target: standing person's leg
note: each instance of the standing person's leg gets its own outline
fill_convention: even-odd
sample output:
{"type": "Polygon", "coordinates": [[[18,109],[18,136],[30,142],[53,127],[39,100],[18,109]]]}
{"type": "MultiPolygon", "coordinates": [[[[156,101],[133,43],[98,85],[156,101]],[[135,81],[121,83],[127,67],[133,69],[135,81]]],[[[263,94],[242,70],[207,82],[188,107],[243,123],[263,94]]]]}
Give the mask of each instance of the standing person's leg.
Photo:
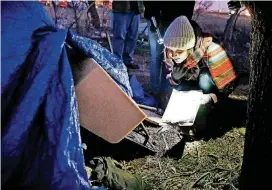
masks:
{"type": "Polygon", "coordinates": [[[109,27],[112,32],[113,30],[113,22],[114,18],[112,10],[110,10],[108,16],[109,14],[109,27]]]}
{"type": "MultiPolygon", "coordinates": [[[[155,31],[150,31],[151,22],[148,23],[149,27],[149,42],[151,54],[150,71],[150,87],[152,91],[156,96],[159,102],[159,106],[163,109],[167,106],[168,100],[172,90],[168,81],[166,78],[166,70],[164,66],[163,59],[163,55],[164,45],[157,42],[157,35],[155,31]]],[[[167,27],[163,27],[161,30],[161,34],[163,35],[167,27]]]]}
{"type": "Polygon", "coordinates": [[[126,13],[119,13],[113,12],[113,34],[112,41],[113,49],[113,53],[119,57],[121,60],[122,58],[122,57],[124,49],[125,40],[127,32],[127,26],[128,16],[130,16],[126,13]]]}
{"type": "Polygon", "coordinates": [[[136,45],[138,37],[138,31],[140,20],[140,14],[130,13],[129,14],[129,25],[127,30],[127,34],[125,42],[124,49],[123,60],[125,64],[129,67],[135,68],[135,69],[139,68],[138,66],[134,65],[133,66],[134,59],[133,61],[134,56],[134,52],[136,45]]]}

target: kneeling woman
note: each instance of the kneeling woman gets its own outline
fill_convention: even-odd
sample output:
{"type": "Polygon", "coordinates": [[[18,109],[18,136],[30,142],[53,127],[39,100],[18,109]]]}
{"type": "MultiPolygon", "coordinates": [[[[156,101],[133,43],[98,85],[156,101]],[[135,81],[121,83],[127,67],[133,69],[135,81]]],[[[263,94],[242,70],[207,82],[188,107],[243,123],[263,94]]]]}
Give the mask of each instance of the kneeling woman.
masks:
{"type": "Polygon", "coordinates": [[[184,16],[180,16],[175,19],[166,30],[164,38],[164,44],[165,48],[164,50],[165,64],[168,71],[167,78],[172,86],[178,90],[184,91],[193,90],[202,90],[205,95],[205,103],[213,101],[215,104],[217,101],[217,97],[220,92],[230,92],[237,75],[230,60],[225,51],[221,46],[213,42],[212,41],[212,37],[202,33],[201,29],[195,21],[190,21],[184,16]]]}

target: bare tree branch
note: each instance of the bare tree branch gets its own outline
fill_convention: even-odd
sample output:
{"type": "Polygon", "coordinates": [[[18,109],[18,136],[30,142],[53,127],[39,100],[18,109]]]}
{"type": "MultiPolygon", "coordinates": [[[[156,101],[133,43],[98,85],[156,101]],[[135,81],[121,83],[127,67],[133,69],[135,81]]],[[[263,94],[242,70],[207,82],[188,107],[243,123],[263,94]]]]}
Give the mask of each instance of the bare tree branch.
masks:
{"type": "Polygon", "coordinates": [[[213,3],[213,1],[209,1],[201,0],[202,1],[197,1],[195,6],[196,8],[194,12],[194,20],[197,20],[200,14],[207,11],[212,5],[213,3]]]}

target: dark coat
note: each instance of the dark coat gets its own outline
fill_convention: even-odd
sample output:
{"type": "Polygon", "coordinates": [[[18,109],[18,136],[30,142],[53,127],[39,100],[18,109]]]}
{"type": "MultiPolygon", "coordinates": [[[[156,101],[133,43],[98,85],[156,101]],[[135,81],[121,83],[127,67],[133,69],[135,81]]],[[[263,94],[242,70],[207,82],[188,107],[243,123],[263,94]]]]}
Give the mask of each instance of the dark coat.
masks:
{"type": "Polygon", "coordinates": [[[88,0],[88,5],[90,6],[88,10],[88,13],[90,13],[93,20],[94,19],[99,20],[99,16],[95,5],[95,1],[94,0],[90,0],[89,2],[88,0]]]}
{"type": "Polygon", "coordinates": [[[183,15],[190,19],[192,18],[194,8],[195,4],[195,1],[144,1],[145,11],[145,18],[150,20],[151,17],[154,16],[158,22],[163,23],[170,24],[173,20],[179,16],[183,15]]]}
{"type": "Polygon", "coordinates": [[[137,14],[139,14],[144,13],[145,9],[144,6],[143,1],[134,1],[136,4],[136,10],[132,10],[132,3],[134,3],[128,0],[125,1],[113,1],[112,6],[112,8],[113,12],[117,12],[126,13],[132,11],[133,11],[137,14]]]}

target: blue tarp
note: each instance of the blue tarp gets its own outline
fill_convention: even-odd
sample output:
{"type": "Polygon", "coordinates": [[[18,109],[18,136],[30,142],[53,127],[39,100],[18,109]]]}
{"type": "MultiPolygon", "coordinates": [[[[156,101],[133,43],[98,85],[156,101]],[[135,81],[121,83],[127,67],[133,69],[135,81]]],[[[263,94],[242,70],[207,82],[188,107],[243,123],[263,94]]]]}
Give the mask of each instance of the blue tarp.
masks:
{"type": "MultiPolygon", "coordinates": [[[[2,65],[1,74],[1,119],[1,138],[1,183],[2,189],[91,189],[84,166],[84,161],[79,130],[79,120],[74,87],[71,70],[65,46],[66,41],[73,43],[73,45],[83,49],[85,45],[81,43],[81,38],[64,30],[60,30],[55,27],[53,22],[48,16],[44,8],[37,2],[1,2],[1,8],[2,20],[1,25],[2,45],[1,60],[2,65]]],[[[108,67],[113,58],[96,42],[88,41],[90,46],[81,50],[91,56],[98,62],[102,64],[103,68],[108,67]],[[90,51],[91,46],[94,52],[90,51]]],[[[127,73],[125,72],[115,79],[127,94],[133,95],[129,85],[127,73]],[[128,81],[120,79],[124,76],[128,81]]],[[[122,71],[112,68],[108,70],[111,75],[122,71]]]]}
{"type": "Polygon", "coordinates": [[[145,105],[155,107],[157,107],[157,102],[154,97],[149,94],[150,93],[145,92],[142,86],[139,82],[134,74],[130,74],[130,83],[132,90],[133,94],[133,98],[136,103],[145,105]]]}
{"type": "MultiPolygon", "coordinates": [[[[1,126],[2,130],[1,137],[1,159],[2,189],[9,189],[70,189],[91,189],[84,166],[84,161],[79,130],[79,119],[73,80],[67,53],[72,49],[80,52],[94,59],[115,81],[121,88],[126,93],[131,97],[135,94],[141,95],[135,97],[138,102],[142,102],[142,88],[139,84],[132,82],[134,89],[133,94],[129,81],[127,70],[123,62],[95,41],[77,35],[66,30],[61,30],[56,27],[41,4],[37,2],[21,2],[1,2],[1,12],[2,16],[1,29],[1,44],[2,48],[1,57],[2,66],[1,71],[1,126]]],[[[144,103],[153,104],[153,99],[149,99],[144,103]]]]}
{"type": "Polygon", "coordinates": [[[93,58],[113,79],[128,96],[133,97],[133,95],[129,80],[127,69],[125,65],[122,61],[122,60],[113,54],[107,49],[101,46],[100,44],[93,40],[78,35],[72,32],[68,32],[66,42],[75,49],[79,50],[89,57],[93,58]]]}

